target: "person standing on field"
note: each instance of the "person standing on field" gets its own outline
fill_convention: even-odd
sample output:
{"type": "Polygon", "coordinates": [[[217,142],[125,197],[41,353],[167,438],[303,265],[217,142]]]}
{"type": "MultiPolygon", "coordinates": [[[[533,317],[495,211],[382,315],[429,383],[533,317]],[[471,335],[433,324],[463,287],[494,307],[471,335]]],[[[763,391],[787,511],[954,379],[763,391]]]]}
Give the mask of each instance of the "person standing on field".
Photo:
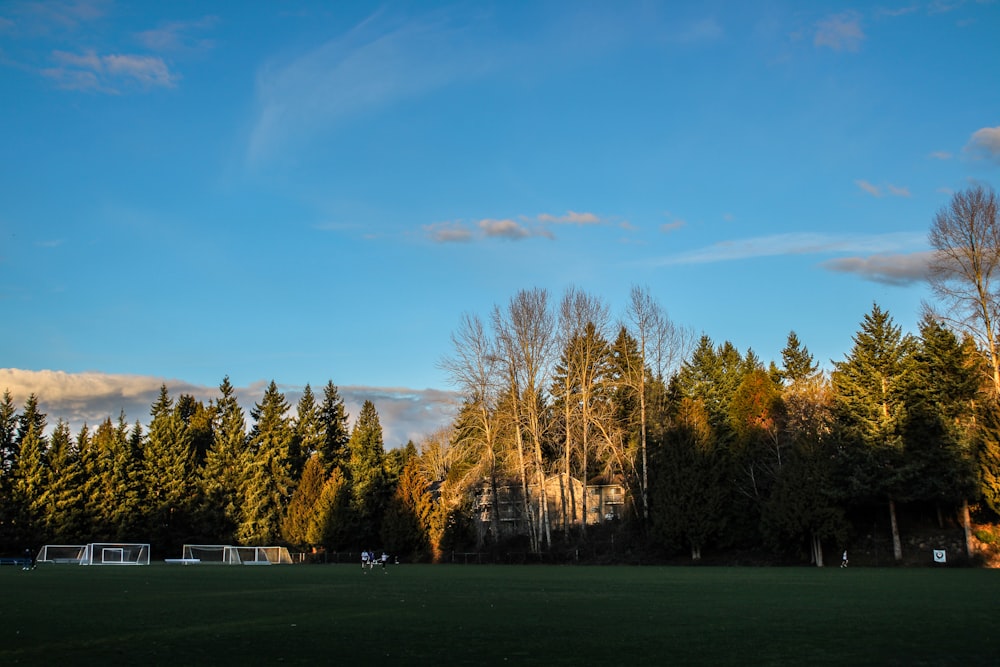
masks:
{"type": "Polygon", "coordinates": [[[370,556],[367,550],[363,550],[361,556],[361,566],[363,571],[365,570],[369,563],[370,556]]]}
{"type": "Polygon", "coordinates": [[[848,565],[848,553],[846,549],[845,549],[843,553],[842,558],[841,568],[846,568],[848,565]]]}

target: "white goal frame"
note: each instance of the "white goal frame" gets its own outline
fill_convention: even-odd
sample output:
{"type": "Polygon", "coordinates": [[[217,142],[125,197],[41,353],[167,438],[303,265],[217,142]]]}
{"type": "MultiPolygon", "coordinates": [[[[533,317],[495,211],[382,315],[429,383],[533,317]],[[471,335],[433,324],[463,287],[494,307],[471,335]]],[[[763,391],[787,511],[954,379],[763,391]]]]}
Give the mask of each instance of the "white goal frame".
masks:
{"type": "Polygon", "coordinates": [[[228,548],[226,562],[232,564],[255,565],[291,564],[293,563],[287,547],[275,546],[234,546],[228,548]]]}
{"type": "Polygon", "coordinates": [[[86,545],[84,553],[80,561],[80,565],[150,565],[150,545],[141,543],[91,543],[86,545]]]}
{"type": "Polygon", "coordinates": [[[178,559],[167,559],[171,563],[194,564],[258,565],[294,564],[287,547],[279,546],[243,546],[200,544],[184,544],[182,551],[182,557],[178,559]]]}
{"type": "Polygon", "coordinates": [[[228,551],[232,547],[228,545],[212,544],[184,544],[182,550],[182,556],[179,561],[185,563],[208,564],[230,564],[227,559],[228,551]]]}
{"type": "Polygon", "coordinates": [[[36,557],[36,563],[61,563],[80,564],[84,557],[86,550],[86,545],[45,544],[39,551],[36,557]]]}

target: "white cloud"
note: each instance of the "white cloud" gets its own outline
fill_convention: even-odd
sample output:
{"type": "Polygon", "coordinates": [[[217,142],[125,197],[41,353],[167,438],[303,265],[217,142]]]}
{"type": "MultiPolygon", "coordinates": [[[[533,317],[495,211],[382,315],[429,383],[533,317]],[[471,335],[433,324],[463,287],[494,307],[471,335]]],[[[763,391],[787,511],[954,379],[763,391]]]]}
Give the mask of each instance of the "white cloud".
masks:
{"type": "MultiPolygon", "coordinates": [[[[205,402],[219,398],[218,388],[192,384],[179,380],[148,376],[88,372],[76,373],[50,370],[34,371],[3,367],[0,371],[0,394],[7,389],[19,410],[30,394],[36,394],[41,411],[46,414],[50,428],[60,418],[69,423],[75,436],[84,422],[93,428],[109,417],[115,422],[123,411],[129,424],[137,420],[148,426],[151,407],[158,397],[161,385],[166,385],[174,400],[183,392],[205,402]]],[[[409,439],[418,442],[422,437],[450,424],[458,404],[458,397],[452,392],[432,389],[386,388],[357,386],[337,387],[352,424],[365,400],[371,400],[378,411],[387,448],[402,445],[409,439]]],[[[254,404],[260,401],[266,388],[266,382],[258,382],[235,389],[250,428],[250,411],[254,404]]],[[[304,387],[279,387],[294,411],[304,387]]],[[[322,399],[322,387],[312,387],[318,401],[322,399]]]]}
{"type": "Polygon", "coordinates": [[[1000,126],[995,127],[985,127],[980,129],[973,133],[966,147],[966,150],[980,157],[1000,163],[1000,126]]]}
{"type": "Polygon", "coordinates": [[[857,52],[865,38],[861,25],[860,15],[855,12],[847,12],[831,16],[817,23],[813,46],[830,48],[835,51],[846,51],[857,52]]]}

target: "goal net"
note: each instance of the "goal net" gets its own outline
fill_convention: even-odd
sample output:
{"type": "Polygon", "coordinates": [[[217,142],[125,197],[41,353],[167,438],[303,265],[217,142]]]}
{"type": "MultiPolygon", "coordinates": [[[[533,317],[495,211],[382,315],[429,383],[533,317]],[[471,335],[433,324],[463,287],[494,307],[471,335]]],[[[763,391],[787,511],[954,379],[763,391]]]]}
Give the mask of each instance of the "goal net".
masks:
{"type": "Polygon", "coordinates": [[[90,543],[84,548],[84,552],[80,561],[80,565],[150,565],[149,544],[127,543],[90,543]]]}
{"type": "Polygon", "coordinates": [[[84,556],[86,549],[86,545],[44,545],[37,554],[36,563],[63,563],[80,564],[84,556]]]}
{"type": "Polygon", "coordinates": [[[288,564],[292,564],[291,556],[286,547],[272,546],[253,547],[247,546],[228,547],[226,562],[232,564],[255,565],[288,564]]]}
{"type": "Polygon", "coordinates": [[[229,551],[233,547],[226,545],[210,545],[184,544],[182,552],[182,560],[189,561],[197,561],[204,564],[226,564],[230,562],[227,559],[229,551]]]}
{"type": "Polygon", "coordinates": [[[184,544],[181,559],[168,559],[168,562],[176,562],[206,564],[253,565],[293,564],[293,562],[287,547],[277,546],[244,546],[184,544]]]}

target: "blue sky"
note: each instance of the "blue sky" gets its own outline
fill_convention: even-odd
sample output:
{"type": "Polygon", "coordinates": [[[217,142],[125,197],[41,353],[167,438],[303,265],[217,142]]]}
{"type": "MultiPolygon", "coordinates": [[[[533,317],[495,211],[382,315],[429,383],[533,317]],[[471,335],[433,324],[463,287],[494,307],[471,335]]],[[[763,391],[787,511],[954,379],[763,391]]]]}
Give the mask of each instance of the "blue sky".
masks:
{"type": "Polygon", "coordinates": [[[119,413],[145,421],[160,383],[210,399],[226,374],[249,405],[273,378],[294,402],[305,384],[339,386],[354,416],[365,397],[376,401],[390,447],[447,422],[449,387],[438,364],[463,313],[487,314],[521,288],[547,288],[556,300],[571,285],[601,297],[621,314],[633,285],[645,286],[677,324],[776,360],[791,329],[825,366],[847,354],[860,321],[876,302],[910,332],[919,320],[929,224],[953,192],[977,183],[996,187],[1000,170],[1000,4],[992,2],[484,2],[480,3],[15,1],[0,2],[0,301],[6,318],[0,330],[0,385],[20,400],[34,390],[51,416],[81,422],[119,413]]]}

